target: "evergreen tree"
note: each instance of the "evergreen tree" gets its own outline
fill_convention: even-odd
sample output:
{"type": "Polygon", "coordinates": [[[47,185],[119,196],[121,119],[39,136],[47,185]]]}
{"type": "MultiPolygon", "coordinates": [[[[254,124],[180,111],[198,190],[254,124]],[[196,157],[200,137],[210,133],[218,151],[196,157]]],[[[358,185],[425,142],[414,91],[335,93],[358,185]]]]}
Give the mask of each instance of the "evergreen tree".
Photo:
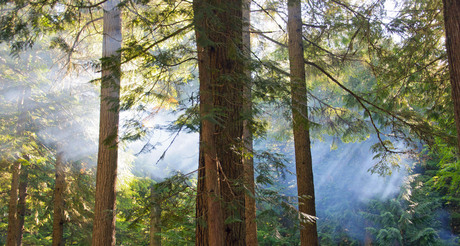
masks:
{"type": "Polygon", "coordinates": [[[119,116],[120,72],[121,60],[120,56],[122,39],[121,26],[121,12],[118,5],[121,2],[117,0],[110,0],[104,4],[103,52],[102,65],[101,94],[100,126],[98,160],[97,168],[95,210],[93,235],[92,242],[93,245],[115,245],[115,218],[116,214],[115,207],[116,186],[118,154],[118,128],[119,116]]]}

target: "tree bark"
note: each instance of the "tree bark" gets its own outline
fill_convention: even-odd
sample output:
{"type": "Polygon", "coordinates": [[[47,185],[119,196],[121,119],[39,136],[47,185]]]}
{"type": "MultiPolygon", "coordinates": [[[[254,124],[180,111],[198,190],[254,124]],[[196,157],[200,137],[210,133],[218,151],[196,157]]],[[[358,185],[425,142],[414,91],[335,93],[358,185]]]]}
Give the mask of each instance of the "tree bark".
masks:
{"type": "MultiPolygon", "coordinates": [[[[207,198],[205,172],[204,166],[205,166],[203,153],[201,144],[200,143],[199,152],[199,157],[198,178],[196,200],[196,242],[195,242],[197,246],[205,246],[209,245],[208,240],[208,226],[206,225],[207,221],[207,198]]],[[[201,132],[202,132],[200,129],[200,139],[202,139],[201,132]]]]}
{"type": "Polygon", "coordinates": [[[452,93],[452,97],[454,104],[454,109],[457,133],[458,150],[460,151],[460,51],[458,47],[460,47],[460,2],[456,0],[443,0],[445,28],[446,36],[446,46],[448,57],[450,76],[451,85],[452,93]]]}
{"type": "Polygon", "coordinates": [[[306,85],[305,80],[305,70],[302,37],[301,0],[288,0],[288,20],[289,50],[291,89],[292,117],[293,121],[293,130],[295,150],[296,171],[297,179],[300,219],[300,223],[301,227],[300,232],[301,245],[318,245],[316,222],[315,198],[310,143],[306,85]]]}
{"type": "MultiPolygon", "coordinates": [[[[17,245],[20,246],[22,245],[23,234],[24,230],[24,226],[26,211],[26,199],[27,195],[28,177],[28,168],[27,166],[23,166],[19,176],[20,181],[19,186],[19,191],[18,210],[18,214],[17,219],[18,223],[17,232],[18,230],[17,241],[17,245]]],[[[28,161],[28,157],[25,156],[25,157],[28,161]]]]}
{"type": "Polygon", "coordinates": [[[237,153],[238,146],[240,146],[243,133],[243,122],[241,118],[243,103],[243,89],[244,83],[243,60],[241,56],[242,46],[242,0],[223,1],[215,0],[194,0],[195,27],[197,44],[200,86],[200,113],[201,119],[200,150],[202,154],[200,158],[204,163],[204,186],[198,186],[206,190],[198,190],[198,194],[206,192],[206,219],[207,233],[202,235],[202,228],[197,228],[197,234],[196,245],[204,245],[206,241],[211,245],[246,245],[245,206],[244,190],[242,186],[244,182],[244,170],[241,153],[237,153]]]}
{"type": "Polygon", "coordinates": [[[255,189],[254,176],[253,147],[253,136],[249,121],[252,120],[252,95],[251,91],[252,87],[251,76],[251,72],[248,68],[249,66],[251,46],[250,37],[250,8],[251,0],[244,0],[242,12],[243,18],[243,34],[242,38],[243,44],[243,53],[247,59],[246,62],[247,66],[245,71],[247,80],[247,84],[244,88],[244,109],[244,114],[251,118],[243,121],[243,140],[247,154],[243,160],[244,167],[245,183],[247,189],[245,197],[246,240],[246,245],[251,246],[258,245],[257,233],[256,214],[255,189]]]}
{"type": "Polygon", "coordinates": [[[151,190],[151,201],[150,222],[150,246],[161,246],[161,236],[158,234],[161,233],[161,214],[162,210],[161,209],[161,203],[160,199],[159,190],[152,183],[151,190]]]}
{"type": "Polygon", "coordinates": [[[63,155],[60,151],[58,146],[58,151],[56,156],[55,171],[55,176],[54,199],[53,226],[52,241],[52,246],[64,246],[63,236],[63,232],[65,220],[64,214],[65,208],[64,194],[66,187],[65,176],[63,155]]]}
{"type": "Polygon", "coordinates": [[[21,167],[21,163],[17,160],[12,167],[12,180],[11,185],[9,205],[8,212],[9,212],[8,219],[8,226],[7,239],[6,246],[14,246],[17,244],[18,232],[18,207],[17,209],[18,203],[18,197],[19,179],[19,175],[21,167]]]}
{"type": "Polygon", "coordinates": [[[115,217],[116,187],[118,148],[118,132],[119,110],[120,84],[120,68],[121,58],[120,53],[122,37],[121,32],[121,13],[117,6],[121,2],[118,0],[110,0],[104,4],[103,44],[101,94],[100,122],[99,133],[99,145],[97,166],[96,185],[95,210],[92,240],[92,246],[102,246],[115,245],[115,217]]]}

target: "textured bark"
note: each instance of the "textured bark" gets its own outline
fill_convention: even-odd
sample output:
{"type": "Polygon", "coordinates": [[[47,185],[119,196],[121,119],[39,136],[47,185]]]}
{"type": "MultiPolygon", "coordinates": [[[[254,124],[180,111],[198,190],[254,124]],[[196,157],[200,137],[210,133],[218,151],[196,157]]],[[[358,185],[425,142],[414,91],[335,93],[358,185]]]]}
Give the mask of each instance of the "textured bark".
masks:
{"type": "MultiPolygon", "coordinates": [[[[17,222],[18,220],[17,229],[18,233],[17,238],[17,245],[20,246],[22,245],[23,234],[24,230],[24,226],[26,211],[26,199],[27,195],[28,177],[28,168],[27,166],[23,166],[19,176],[20,181],[19,186],[19,190],[18,211],[17,222]]],[[[26,157],[28,161],[28,157],[24,156],[26,157]]]]}
{"type": "Polygon", "coordinates": [[[54,199],[53,223],[52,244],[54,246],[63,246],[64,244],[63,236],[63,232],[65,220],[64,213],[65,209],[64,192],[66,188],[64,165],[63,154],[59,150],[56,156],[55,171],[55,176],[54,199]]]}
{"type": "Polygon", "coordinates": [[[119,110],[120,84],[120,53],[122,36],[121,35],[121,15],[120,10],[116,7],[119,3],[119,0],[110,0],[104,4],[103,31],[103,56],[101,90],[100,124],[99,131],[99,143],[96,180],[96,186],[95,209],[92,242],[92,246],[102,246],[115,245],[115,215],[116,187],[118,148],[118,132],[119,110]]]}
{"type": "MultiPolygon", "coordinates": [[[[249,120],[244,120],[243,125],[243,140],[245,145],[245,149],[249,154],[243,160],[244,167],[245,183],[247,190],[245,196],[246,240],[246,245],[251,246],[258,245],[257,233],[256,214],[255,189],[254,176],[254,164],[252,155],[253,153],[253,136],[251,128],[250,130],[249,120]]],[[[251,44],[250,39],[250,0],[244,0],[242,12],[243,18],[243,35],[242,37],[244,54],[246,57],[248,63],[250,59],[251,44]]],[[[245,115],[249,115],[252,120],[252,108],[251,77],[251,71],[246,66],[246,77],[248,82],[244,89],[244,109],[245,115]]]]}
{"type": "Polygon", "coordinates": [[[158,189],[153,185],[151,187],[151,201],[150,222],[150,246],[161,246],[161,236],[158,234],[161,233],[161,211],[162,213],[161,207],[161,203],[158,189]]]}
{"type": "MultiPolygon", "coordinates": [[[[196,246],[205,246],[209,245],[208,242],[208,226],[206,225],[207,221],[207,200],[205,172],[204,165],[205,167],[203,151],[202,152],[202,147],[200,144],[199,157],[198,180],[197,188],[196,209],[196,246]]],[[[201,134],[201,129],[200,132],[200,139],[202,139],[201,134]]]]}
{"type": "Polygon", "coordinates": [[[198,186],[206,190],[198,190],[198,194],[206,192],[206,227],[207,233],[203,234],[202,228],[197,228],[196,245],[205,245],[205,241],[210,245],[246,245],[245,238],[246,233],[245,218],[245,205],[244,190],[242,186],[244,182],[244,173],[241,153],[236,153],[236,147],[241,144],[243,129],[243,123],[241,117],[243,102],[243,87],[244,83],[243,60],[240,56],[242,45],[242,0],[223,1],[215,0],[195,0],[194,4],[200,85],[200,111],[201,119],[200,150],[201,154],[200,160],[204,162],[204,186],[198,186]]]}
{"type": "Polygon", "coordinates": [[[302,37],[302,31],[301,8],[300,0],[288,0],[288,20],[289,50],[291,89],[291,96],[294,140],[297,182],[298,195],[299,201],[300,223],[301,227],[300,232],[301,245],[318,245],[316,221],[312,216],[316,216],[311,152],[310,145],[309,127],[307,101],[307,91],[305,81],[305,70],[302,37]]]}
{"type": "Polygon", "coordinates": [[[454,109],[457,133],[458,148],[460,152],[460,49],[459,51],[460,43],[460,2],[456,0],[443,0],[444,12],[445,27],[446,37],[446,46],[448,57],[450,76],[451,85],[452,91],[452,97],[454,104],[454,109]]]}
{"type": "Polygon", "coordinates": [[[9,205],[8,212],[9,212],[8,219],[8,226],[7,239],[6,246],[14,246],[17,244],[18,230],[17,231],[18,225],[18,217],[17,219],[18,213],[17,214],[18,208],[17,209],[18,204],[18,197],[19,179],[19,175],[21,167],[21,163],[17,160],[12,167],[12,180],[11,185],[9,205]]]}

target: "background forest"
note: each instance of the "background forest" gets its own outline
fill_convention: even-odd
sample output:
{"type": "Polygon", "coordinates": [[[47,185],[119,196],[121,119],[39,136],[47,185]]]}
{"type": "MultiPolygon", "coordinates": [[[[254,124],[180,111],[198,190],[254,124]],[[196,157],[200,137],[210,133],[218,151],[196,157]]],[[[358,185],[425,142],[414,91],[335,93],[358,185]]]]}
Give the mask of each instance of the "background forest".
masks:
{"type": "Polygon", "coordinates": [[[460,65],[455,66],[455,37],[459,38],[460,6],[457,1],[425,0],[386,1],[336,0],[281,1],[269,0],[238,1],[196,0],[82,0],[0,1],[0,245],[407,245],[458,245],[460,229],[460,172],[458,130],[460,107],[460,80],[454,81],[460,65]],[[301,168],[298,159],[302,150],[310,154],[307,170],[301,168]]]}

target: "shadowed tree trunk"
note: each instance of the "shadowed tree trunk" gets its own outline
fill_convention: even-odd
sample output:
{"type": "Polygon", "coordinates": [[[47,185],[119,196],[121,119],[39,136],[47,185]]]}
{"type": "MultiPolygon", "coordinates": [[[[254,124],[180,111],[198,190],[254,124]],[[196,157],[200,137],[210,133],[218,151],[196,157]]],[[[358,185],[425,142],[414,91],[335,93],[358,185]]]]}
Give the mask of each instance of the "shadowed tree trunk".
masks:
{"type": "MultiPolygon", "coordinates": [[[[197,187],[196,210],[196,246],[205,246],[209,245],[208,240],[208,226],[206,225],[207,221],[207,195],[206,190],[204,162],[204,157],[201,144],[200,146],[199,153],[198,181],[197,187]]],[[[200,131],[200,139],[202,139],[201,130],[200,131]]]]}
{"type": "Polygon", "coordinates": [[[305,78],[305,70],[302,37],[301,0],[288,0],[288,21],[289,51],[291,89],[292,116],[293,122],[293,130],[295,150],[295,156],[298,194],[299,203],[300,221],[301,228],[300,233],[301,245],[304,246],[318,245],[316,222],[315,200],[310,142],[307,100],[307,92],[305,78]]]}
{"type": "Polygon", "coordinates": [[[198,222],[196,245],[246,245],[245,204],[244,190],[242,186],[244,182],[244,173],[241,153],[237,153],[243,136],[243,122],[241,116],[243,104],[243,87],[246,80],[243,67],[243,60],[241,56],[242,44],[242,0],[223,1],[213,0],[196,0],[193,3],[197,44],[200,87],[200,109],[201,123],[200,146],[200,166],[204,167],[204,177],[200,177],[203,183],[198,186],[206,190],[198,190],[198,204],[204,197],[206,210],[197,211],[197,216],[206,219],[206,229],[202,229],[198,222]],[[202,216],[203,212],[208,214],[202,216]],[[205,192],[205,196],[201,194],[205,192]]]}
{"type": "Polygon", "coordinates": [[[158,234],[161,233],[161,202],[160,197],[159,190],[156,186],[156,185],[151,184],[151,201],[150,222],[150,246],[161,246],[161,236],[158,234]]]}
{"type": "Polygon", "coordinates": [[[121,32],[121,13],[117,6],[120,0],[110,0],[104,3],[103,32],[102,78],[101,83],[101,105],[100,112],[99,145],[97,166],[96,185],[95,208],[92,242],[92,246],[104,246],[115,245],[115,211],[117,166],[118,150],[118,132],[119,110],[120,84],[120,53],[122,37],[121,32]]]}
{"type": "MultiPolygon", "coordinates": [[[[243,140],[245,145],[245,149],[249,155],[246,155],[243,161],[244,166],[245,184],[247,188],[245,196],[245,202],[246,210],[245,208],[246,230],[246,245],[251,246],[258,245],[257,235],[256,212],[255,192],[254,173],[254,164],[252,155],[253,153],[253,136],[249,120],[245,120],[243,123],[243,140]]],[[[247,60],[246,64],[249,64],[251,47],[250,36],[250,0],[244,0],[242,12],[243,18],[243,51],[247,60]]],[[[246,66],[246,77],[249,79],[247,84],[244,88],[244,111],[245,115],[249,115],[252,120],[252,108],[251,77],[251,71],[247,68],[250,66],[246,66]]]]}
{"type": "Polygon", "coordinates": [[[13,164],[11,174],[12,172],[12,180],[11,185],[9,205],[8,212],[9,212],[8,219],[8,226],[7,239],[6,246],[14,246],[17,244],[18,232],[18,208],[17,210],[18,203],[18,199],[19,177],[19,173],[21,168],[21,164],[18,160],[13,164]]]}
{"type": "MultiPolygon", "coordinates": [[[[457,147],[460,154],[460,47],[460,2],[457,0],[443,0],[445,30],[446,36],[446,46],[448,58],[452,95],[452,99],[454,103],[454,110],[457,133],[457,147]]],[[[453,231],[458,234],[460,232],[459,227],[454,225],[460,224],[460,218],[453,218],[451,223],[453,231]]]]}
{"type": "Polygon", "coordinates": [[[64,165],[63,155],[58,146],[56,158],[55,169],[55,176],[54,199],[53,226],[52,243],[53,246],[60,246],[64,245],[63,236],[64,222],[65,224],[64,209],[65,204],[64,197],[64,192],[66,188],[64,165]]]}
{"type": "Polygon", "coordinates": [[[446,38],[446,46],[448,57],[450,77],[452,92],[452,97],[454,104],[454,109],[457,133],[458,150],[460,151],[460,48],[460,2],[456,0],[443,0],[444,11],[444,15],[446,38]]]}
{"type": "MultiPolygon", "coordinates": [[[[18,219],[18,225],[17,229],[18,231],[17,241],[17,245],[20,246],[22,245],[23,234],[24,230],[24,226],[26,211],[26,199],[27,195],[28,177],[28,166],[23,166],[19,176],[20,181],[19,186],[19,190],[18,211],[17,221],[18,219]]],[[[24,156],[25,159],[28,160],[28,156],[24,156]]]]}

